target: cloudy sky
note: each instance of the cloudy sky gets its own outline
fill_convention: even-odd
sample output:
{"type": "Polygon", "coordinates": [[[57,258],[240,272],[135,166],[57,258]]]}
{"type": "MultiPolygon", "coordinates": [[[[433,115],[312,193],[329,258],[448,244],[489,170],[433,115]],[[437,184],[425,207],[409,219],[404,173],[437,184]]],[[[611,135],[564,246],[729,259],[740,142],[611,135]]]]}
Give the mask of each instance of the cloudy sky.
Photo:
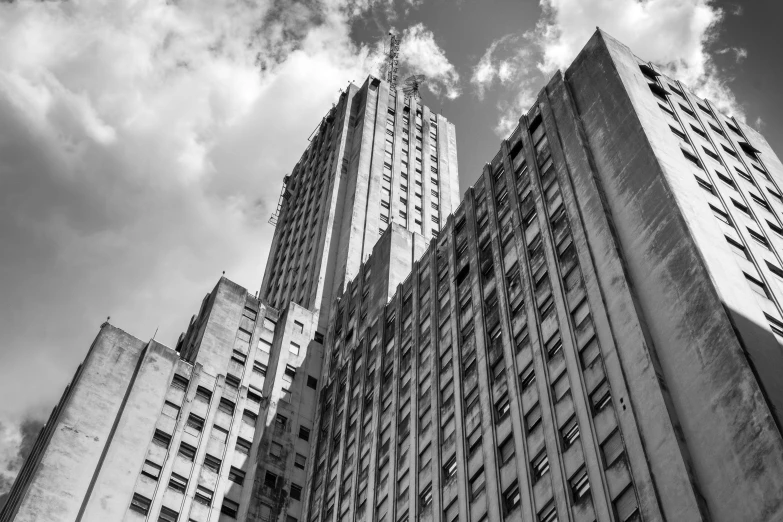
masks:
{"type": "Polygon", "coordinates": [[[7,489],[20,464],[19,454],[53,406],[108,315],[112,323],[145,340],[153,336],[171,346],[222,272],[254,292],[260,285],[272,232],[267,220],[276,202],[282,176],[290,170],[307,144],[306,138],[346,85],[377,69],[380,41],[392,26],[402,35],[402,73],[418,72],[431,78],[423,100],[456,124],[462,188],[469,186],[548,77],[571,60],[598,25],[631,47],[637,55],[668,67],[700,92],[763,131],[774,148],[783,152],[783,104],[779,103],[781,41],[776,0],[737,3],[702,0],[325,0],[78,0],[41,2],[0,0],[0,398],[0,494],[7,489]]]}

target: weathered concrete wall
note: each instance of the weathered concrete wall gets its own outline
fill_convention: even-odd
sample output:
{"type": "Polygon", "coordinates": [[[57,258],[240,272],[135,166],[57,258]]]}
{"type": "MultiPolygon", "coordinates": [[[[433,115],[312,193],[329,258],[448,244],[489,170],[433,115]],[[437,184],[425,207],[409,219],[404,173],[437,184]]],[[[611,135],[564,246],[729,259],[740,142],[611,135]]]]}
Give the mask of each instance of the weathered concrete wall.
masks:
{"type": "Polygon", "coordinates": [[[139,360],[145,350],[145,343],[106,323],[102,328],[92,346],[63,406],[54,422],[55,428],[38,464],[26,486],[16,513],[5,513],[3,520],[48,522],[79,519],[80,513],[113,433],[117,416],[123,406],[127,391],[137,372],[139,360]]]}
{"type": "MultiPolygon", "coordinates": [[[[636,386],[650,381],[629,379],[630,398],[642,428],[642,437],[666,518],[674,520],[778,520],[782,509],[783,454],[780,435],[727,316],[715,280],[720,280],[724,289],[744,282],[741,272],[732,263],[721,263],[726,251],[717,251],[725,242],[705,200],[700,195],[686,158],[681,154],[640,71],[637,59],[623,46],[598,32],[565,74],[591,150],[604,199],[622,255],[636,303],[636,308],[652,359],[647,363],[638,355],[638,344],[624,348],[625,338],[618,338],[620,362],[631,377],[637,367],[659,361],[662,385],[670,391],[672,409],[667,412],[679,438],[681,458],[694,476],[690,486],[675,453],[655,441],[667,438],[655,424],[660,420],[660,408],[651,404],[645,390],[636,386]]],[[[610,256],[593,248],[610,315],[615,307],[629,304],[612,302],[615,270],[601,270],[610,256]]],[[[749,290],[736,288],[731,301],[748,304],[749,290]]]]}

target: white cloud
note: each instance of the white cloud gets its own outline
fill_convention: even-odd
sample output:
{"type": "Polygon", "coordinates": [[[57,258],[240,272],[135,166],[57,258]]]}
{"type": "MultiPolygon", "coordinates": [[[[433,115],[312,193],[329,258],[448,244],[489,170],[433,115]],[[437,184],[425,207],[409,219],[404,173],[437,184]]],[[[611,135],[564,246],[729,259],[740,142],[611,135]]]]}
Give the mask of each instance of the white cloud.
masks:
{"type": "Polygon", "coordinates": [[[492,43],[474,69],[472,81],[480,98],[496,83],[506,88],[513,101],[500,104],[501,116],[496,130],[501,137],[513,129],[520,114],[526,110],[539,90],[557,69],[566,69],[598,27],[628,46],[640,58],[654,62],[665,68],[670,75],[682,81],[700,96],[708,98],[721,109],[741,119],[745,116],[728,85],[728,80],[712,58],[712,53],[733,53],[738,63],[748,55],[743,48],[713,50],[724,12],[708,0],[540,0],[542,15],[535,29],[522,35],[507,35],[492,43]],[[529,52],[513,54],[512,49],[524,49],[529,52]]]}
{"type": "MultiPolygon", "coordinates": [[[[401,66],[407,69],[409,74],[423,74],[427,76],[427,88],[437,96],[443,95],[450,99],[454,99],[460,96],[461,92],[459,75],[454,66],[447,58],[444,51],[435,41],[433,33],[420,23],[406,29],[402,34],[399,57],[401,66]]],[[[400,79],[404,80],[404,74],[400,79]]]]}
{"type": "Polygon", "coordinates": [[[0,3],[0,188],[0,307],[0,395],[17,399],[0,403],[0,455],[14,455],[21,423],[30,416],[40,418],[58,398],[106,316],[111,315],[112,323],[145,340],[159,327],[158,339],[171,346],[223,271],[252,292],[258,287],[273,229],[265,223],[277,200],[283,174],[295,164],[307,144],[305,139],[350,80],[363,81],[369,50],[351,43],[349,19],[364,7],[356,2],[335,0],[323,3],[178,0],[140,0],[0,3]]]}
{"type": "Polygon", "coordinates": [[[710,48],[715,42],[719,26],[725,13],[708,0],[540,0],[544,14],[537,26],[533,40],[542,49],[542,58],[538,65],[543,73],[550,74],[557,69],[567,67],[598,26],[629,47],[637,56],[665,67],[672,76],[682,81],[699,95],[708,98],[723,110],[742,118],[743,112],[711,57],[710,48]]]}

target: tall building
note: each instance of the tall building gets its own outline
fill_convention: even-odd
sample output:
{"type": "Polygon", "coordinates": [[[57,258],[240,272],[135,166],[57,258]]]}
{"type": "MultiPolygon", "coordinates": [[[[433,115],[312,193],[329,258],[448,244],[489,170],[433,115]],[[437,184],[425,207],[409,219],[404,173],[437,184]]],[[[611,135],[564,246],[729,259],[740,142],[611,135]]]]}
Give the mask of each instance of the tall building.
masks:
{"type": "Polygon", "coordinates": [[[783,440],[780,413],[783,406],[783,221],[783,166],[760,134],[725,114],[599,30],[569,68],[553,77],[458,206],[454,129],[446,120],[403,96],[389,96],[387,83],[372,78],[342,94],[286,182],[270,257],[259,298],[222,277],[173,350],[104,325],[17,479],[0,521],[106,520],[343,522],[468,521],[605,522],[654,521],[783,522],[783,440]]]}
{"type": "Polygon", "coordinates": [[[455,126],[413,98],[389,92],[389,84],[370,76],[361,87],[351,84],[315,130],[305,153],[286,179],[275,219],[277,225],[260,297],[222,277],[172,351],[155,341],[144,342],[106,323],[40,435],[13,488],[0,520],[9,521],[219,520],[302,521],[304,487],[317,404],[316,393],[322,369],[323,338],[332,301],[370,255],[387,263],[374,274],[375,298],[383,306],[459,202],[455,126]]]}
{"type": "Polygon", "coordinates": [[[554,76],[508,138],[389,302],[363,314],[367,286],[387,260],[371,258],[335,302],[327,333],[313,453],[305,498],[307,522],[436,520],[443,521],[685,521],[766,522],[783,520],[783,444],[780,414],[783,403],[783,268],[783,166],[760,134],[715,108],[599,30],[567,70],[554,76]]]}

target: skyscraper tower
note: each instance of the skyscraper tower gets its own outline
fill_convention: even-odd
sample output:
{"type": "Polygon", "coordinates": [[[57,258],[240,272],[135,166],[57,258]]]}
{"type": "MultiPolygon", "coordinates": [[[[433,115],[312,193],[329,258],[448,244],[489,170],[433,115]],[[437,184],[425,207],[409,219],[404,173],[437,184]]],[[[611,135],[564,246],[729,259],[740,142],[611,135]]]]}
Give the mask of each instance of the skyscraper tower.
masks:
{"type": "Polygon", "coordinates": [[[260,294],[261,299],[273,306],[282,308],[290,300],[306,308],[322,312],[320,327],[325,329],[329,308],[336,292],[341,292],[346,282],[354,277],[383,232],[392,222],[418,235],[425,241],[438,234],[442,223],[459,203],[455,127],[441,115],[436,115],[418,100],[405,97],[401,92],[390,93],[386,82],[370,77],[360,88],[351,83],[341,95],[337,104],[320,123],[308,147],[285,182],[282,210],[278,219],[260,294]]]}
{"type": "Polygon", "coordinates": [[[783,166],[760,133],[724,114],[599,29],[567,70],[555,74],[459,204],[453,126],[412,99],[388,93],[387,83],[371,77],[360,87],[350,86],[318,128],[307,150],[286,181],[274,240],[259,299],[222,277],[172,351],[154,341],[145,343],[105,323],[16,480],[0,521],[109,520],[343,522],[461,521],[612,522],[664,521],[783,522],[783,441],[780,412],[783,407],[783,166]]]}

